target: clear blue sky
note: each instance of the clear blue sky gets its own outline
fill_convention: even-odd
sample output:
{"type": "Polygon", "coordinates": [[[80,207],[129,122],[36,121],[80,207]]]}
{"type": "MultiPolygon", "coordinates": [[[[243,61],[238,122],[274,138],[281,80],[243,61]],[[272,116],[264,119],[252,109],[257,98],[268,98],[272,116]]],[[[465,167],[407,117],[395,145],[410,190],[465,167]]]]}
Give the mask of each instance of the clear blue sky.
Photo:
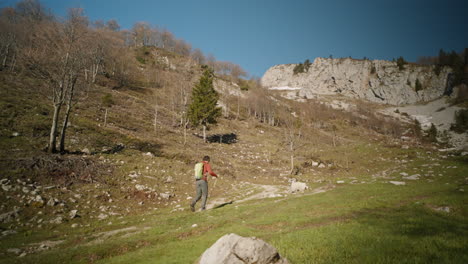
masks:
{"type": "MultiPolygon", "coordinates": [[[[68,7],[83,7],[87,16],[92,20],[103,20],[116,19],[122,28],[129,29],[135,22],[142,21],[165,28],[207,54],[211,53],[219,60],[230,61],[240,65],[252,75],[261,76],[270,67],[277,64],[294,63],[317,57],[346,57],[380,59],[390,59],[402,56],[407,60],[414,61],[420,56],[430,56],[437,55],[440,48],[459,51],[468,46],[468,0],[387,0],[364,0],[360,1],[342,0],[316,1],[308,0],[129,0],[42,0],[56,15],[64,16],[68,7]]],[[[18,1],[10,0],[0,0],[0,6],[11,5],[18,1]]]]}

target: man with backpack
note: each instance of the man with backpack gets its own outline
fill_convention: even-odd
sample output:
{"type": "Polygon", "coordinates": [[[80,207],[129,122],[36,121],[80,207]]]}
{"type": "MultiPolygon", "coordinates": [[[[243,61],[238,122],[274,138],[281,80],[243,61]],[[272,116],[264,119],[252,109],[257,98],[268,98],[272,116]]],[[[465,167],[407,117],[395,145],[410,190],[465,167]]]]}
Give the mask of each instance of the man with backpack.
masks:
{"type": "Polygon", "coordinates": [[[207,173],[214,177],[218,177],[216,173],[213,172],[209,163],[211,157],[207,156],[204,156],[203,161],[196,164],[195,167],[195,178],[196,192],[196,196],[190,205],[192,212],[196,211],[195,210],[195,204],[202,198],[201,210],[205,210],[208,193],[207,173]]]}

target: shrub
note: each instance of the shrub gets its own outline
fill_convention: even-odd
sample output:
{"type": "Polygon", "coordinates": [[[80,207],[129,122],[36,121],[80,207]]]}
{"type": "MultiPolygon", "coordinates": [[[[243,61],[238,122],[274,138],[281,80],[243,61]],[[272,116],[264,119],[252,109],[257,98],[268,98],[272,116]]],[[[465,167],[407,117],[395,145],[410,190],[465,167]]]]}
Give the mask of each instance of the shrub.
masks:
{"type": "Polygon", "coordinates": [[[304,71],[304,65],[301,63],[300,63],[296,65],[293,70],[293,74],[296,75],[300,73],[303,73],[304,71]]]}
{"type": "Polygon", "coordinates": [[[468,109],[463,109],[455,112],[455,124],[452,125],[451,129],[456,132],[461,133],[468,131],[468,109]]]}
{"type": "Polygon", "coordinates": [[[437,129],[433,123],[431,123],[431,127],[428,129],[427,133],[427,137],[428,141],[433,142],[437,142],[437,133],[438,135],[437,129]]]}
{"type": "Polygon", "coordinates": [[[373,74],[377,73],[376,72],[376,68],[374,64],[371,68],[371,69],[370,73],[373,74]]]}
{"type": "Polygon", "coordinates": [[[416,138],[420,138],[422,137],[421,128],[420,122],[416,119],[414,119],[413,130],[414,135],[416,138]]]}
{"type": "Polygon", "coordinates": [[[396,62],[399,69],[399,70],[403,70],[404,69],[404,65],[408,63],[404,60],[404,58],[400,56],[397,60],[396,62]]]}
{"type": "Polygon", "coordinates": [[[102,104],[106,107],[110,107],[115,104],[114,100],[113,99],[112,94],[108,93],[106,94],[102,97],[102,104]]]}
{"type": "Polygon", "coordinates": [[[300,63],[295,66],[293,70],[293,74],[295,75],[301,73],[308,72],[310,65],[312,64],[309,59],[307,59],[303,62],[305,63],[300,63]]]}

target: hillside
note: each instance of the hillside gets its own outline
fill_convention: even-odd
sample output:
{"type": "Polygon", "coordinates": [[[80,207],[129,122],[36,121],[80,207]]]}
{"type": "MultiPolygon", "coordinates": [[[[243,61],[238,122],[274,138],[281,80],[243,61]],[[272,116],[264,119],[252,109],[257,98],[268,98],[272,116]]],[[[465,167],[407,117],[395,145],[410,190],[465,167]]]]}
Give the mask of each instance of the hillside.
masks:
{"type": "Polygon", "coordinates": [[[466,259],[466,174],[468,170],[466,152],[440,152],[445,146],[421,141],[408,126],[373,112],[374,105],[362,103],[356,112],[337,110],[310,99],[306,104],[289,100],[254,87],[246,91],[220,74],[214,84],[221,94],[220,105],[224,106],[223,115],[208,131],[210,143],[203,143],[199,128],[189,127],[185,138],[179,108],[184,103],[175,103],[189,95],[201,72],[200,66],[180,56],[157,48],[137,49],[127,51],[142,74],[130,85],[115,85],[115,80],[102,75],[80,98],[69,121],[66,154],[50,154],[45,152],[52,111],[45,83],[27,74],[1,73],[1,96],[2,122],[1,139],[2,203],[1,216],[2,240],[1,263],[101,262],[112,263],[155,263],[192,263],[221,235],[232,232],[247,236],[258,236],[270,242],[293,263],[322,262],[348,262],[350,253],[357,263],[364,259],[374,262],[385,259],[389,262],[439,260],[443,263],[466,259]],[[192,176],[193,166],[204,155],[211,155],[214,169],[221,177],[210,181],[209,208],[226,205],[203,213],[191,213],[188,206],[194,191],[192,176]],[[302,195],[288,192],[291,181],[305,182],[309,187],[302,195]],[[146,76],[155,72],[162,77],[151,85],[144,85],[146,76]],[[289,116],[299,116],[303,123],[298,127],[288,127],[289,116]],[[287,136],[298,132],[293,153],[287,136]],[[381,237],[380,242],[368,247],[375,237],[381,237]],[[294,165],[291,171],[291,154],[294,158],[294,165]],[[413,254],[405,254],[411,247],[413,254]],[[366,254],[368,250],[379,253],[366,254]]]}

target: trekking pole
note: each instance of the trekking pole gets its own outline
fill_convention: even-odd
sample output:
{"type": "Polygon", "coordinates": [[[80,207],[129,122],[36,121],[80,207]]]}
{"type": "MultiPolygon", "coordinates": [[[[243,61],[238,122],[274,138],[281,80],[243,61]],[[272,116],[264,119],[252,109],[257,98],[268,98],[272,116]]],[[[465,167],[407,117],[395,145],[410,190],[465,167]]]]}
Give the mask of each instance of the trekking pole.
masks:
{"type": "Polygon", "coordinates": [[[218,178],[215,178],[215,182],[214,183],[213,188],[215,188],[218,178]]]}

